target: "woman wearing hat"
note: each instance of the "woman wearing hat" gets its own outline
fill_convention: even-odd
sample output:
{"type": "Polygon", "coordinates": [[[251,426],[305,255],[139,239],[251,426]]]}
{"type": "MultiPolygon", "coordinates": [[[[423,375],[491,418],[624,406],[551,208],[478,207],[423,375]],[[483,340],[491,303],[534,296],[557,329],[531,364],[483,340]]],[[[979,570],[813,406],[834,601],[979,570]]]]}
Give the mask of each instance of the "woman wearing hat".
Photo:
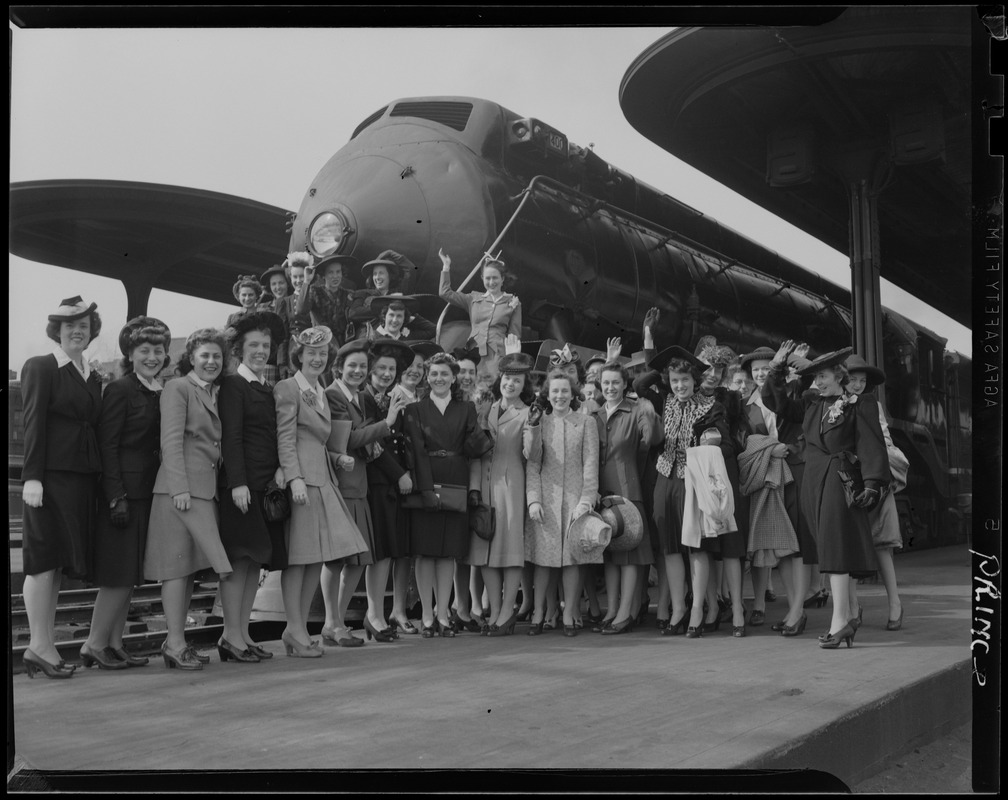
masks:
{"type": "Polygon", "coordinates": [[[84,352],[102,328],[95,303],[87,304],[78,296],[63,300],[54,314],[49,315],[45,334],[56,344],[50,354],[29,358],[21,372],[24,423],[23,514],[24,597],[31,639],[22,659],[30,678],[39,670],[49,678],[69,678],[74,671],[60,657],[54,642],[54,622],[62,573],[83,579],[89,577],[97,481],[102,466],[95,431],[101,412],[102,398],[101,383],[84,358],[84,352]]]}
{"type": "Polygon", "coordinates": [[[522,314],[520,301],[517,296],[505,291],[504,281],[511,278],[502,260],[485,257],[482,262],[481,273],[485,292],[469,292],[464,294],[451,290],[450,257],[442,250],[438,251],[443,264],[440,281],[439,294],[443,300],[465,310],[469,315],[471,331],[470,336],[478,349],[482,362],[482,372],[488,376],[496,375],[496,361],[505,354],[504,340],[507,334],[521,335],[522,314]]]}
{"type": "Polygon", "coordinates": [[[524,430],[528,417],[528,409],[534,398],[529,376],[533,365],[532,357],[521,353],[503,355],[499,362],[500,379],[493,386],[494,401],[487,415],[488,431],[495,447],[480,460],[481,496],[493,511],[495,519],[495,532],[489,541],[471,532],[466,562],[473,567],[480,567],[488,595],[490,608],[488,636],[511,635],[518,616],[514,609],[524,564],[525,497],[524,430]]]}
{"type": "Polygon", "coordinates": [[[290,489],[293,502],[291,516],[286,525],[287,567],[280,578],[287,625],[281,637],[287,655],[305,658],[320,657],[324,650],[308,635],[307,622],[312,600],[318,587],[323,563],[329,564],[367,554],[368,547],[337,488],[337,478],[326,447],[332,426],[330,410],[325,391],[319,381],[328,368],[332,352],[333,334],[327,327],[319,326],[306,329],[291,339],[291,363],[298,370],[293,377],[279,382],[274,389],[276,408],[278,453],[284,479],[290,489]]]}
{"type": "Polygon", "coordinates": [[[222,432],[219,407],[218,385],[223,369],[226,341],[222,330],[207,328],[194,331],[186,341],[185,356],[192,369],[183,377],[166,383],[161,395],[161,464],[155,481],[144,563],[144,574],[147,579],[162,582],[162,596],[167,632],[162,651],[166,667],[187,670],[200,670],[209,659],[198,655],[185,639],[185,624],[195,573],[212,566],[223,582],[231,576],[232,567],[220,538],[216,503],[222,432]]]}
{"type": "MultiPolygon", "coordinates": [[[[719,627],[719,611],[716,603],[709,603],[706,620],[703,613],[710,571],[710,553],[718,552],[721,542],[738,531],[715,536],[702,536],[700,531],[686,524],[686,492],[687,448],[703,445],[720,446],[725,464],[734,454],[723,406],[714,397],[696,391],[711,366],[676,345],[655,354],[649,361],[650,371],[637,378],[633,385],[640,397],[647,397],[661,414],[665,439],[664,447],[658,458],[653,505],[654,522],[658,531],[673,608],[669,626],[661,631],[667,635],[685,634],[692,639],[719,627]],[[693,602],[691,614],[687,618],[684,595],[686,570],[682,555],[687,554],[691,565],[693,602]],[[662,382],[663,372],[668,382],[662,382]]],[[[729,566],[729,580],[732,586],[733,633],[744,637],[745,616],[741,601],[741,565],[737,558],[732,558],[738,566],[737,581],[729,566]]]]}
{"type": "Polygon", "coordinates": [[[356,338],[369,336],[369,328],[380,336],[395,338],[401,337],[415,339],[432,339],[436,332],[436,326],[419,315],[412,315],[408,307],[397,308],[403,315],[401,320],[389,321],[387,317],[388,304],[385,300],[401,294],[400,289],[405,273],[413,274],[417,269],[410,260],[393,250],[385,250],[375,259],[366,263],[361,270],[366,288],[353,292],[348,317],[357,325],[356,338]]]}
{"type": "Polygon", "coordinates": [[[260,276],[260,283],[269,290],[270,298],[258,306],[258,310],[268,311],[277,315],[281,319],[283,335],[281,339],[272,339],[270,358],[263,375],[267,383],[274,384],[277,380],[288,378],[290,373],[288,361],[287,343],[290,333],[290,319],[293,309],[290,296],[291,288],[286,270],[283,264],[272,267],[260,276]]]}
{"type": "MultiPolygon", "coordinates": [[[[806,463],[800,503],[815,537],[820,572],[829,575],[833,608],[830,628],[819,644],[824,649],[837,649],[842,642],[850,647],[860,622],[860,611],[856,596],[856,578],[873,575],[877,568],[868,512],[881,500],[881,489],[892,479],[876,401],[872,394],[859,396],[846,391],[848,373],[843,363],[850,353],[850,347],[818,357],[801,374],[813,376],[818,396],[805,396],[806,411],[803,421],[806,463]],[[841,472],[855,478],[849,505],[841,472]],[[857,458],[857,466],[851,465],[851,455],[857,458]],[[861,486],[856,479],[859,471],[861,486]]],[[[795,348],[795,342],[785,341],[778,352],[786,358],[795,348]]],[[[779,384],[781,372],[779,368],[769,376],[779,384]]]]}
{"type": "Polygon", "coordinates": [[[272,484],[281,489],[286,487],[277,452],[276,410],[272,387],[266,382],[265,375],[274,344],[286,337],[281,317],[269,311],[261,310],[245,315],[227,330],[231,355],[239,364],[236,373],[223,378],[219,395],[222,432],[222,465],[219,488],[221,540],[234,569],[234,576],[220,586],[225,630],[217,648],[222,661],[256,662],[273,656],[252,639],[249,630],[250,615],[259,583],[261,564],[276,571],[286,567],[286,553],[282,521],[266,520],[263,505],[266,491],[272,484]]]}
{"type": "MultiPolygon", "coordinates": [[[[776,520],[772,505],[751,505],[750,532],[750,552],[772,550],[771,560],[776,559],[789,601],[789,609],[785,618],[771,627],[786,637],[803,633],[807,618],[803,610],[812,565],[817,563],[815,540],[799,503],[804,479],[804,443],[801,425],[804,414],[803,406],[787,387],[788,352],[762,347],[742,357],[741,364],[756,385],[743,407],[748,435],[745,454],[739,461],[755,466],[758,462],[757,442],[769,447],[771,458],[784,459],[792,480],[781,487],[781,497],[794,542],[784,547],[770,547],[791,536],[782,536],[783,520],[776,520]]],[[[764,624],[765,596],[771,566],[752,566],[754,606],[750,624],[764,624]]]]}
{"type": "Polygon", "coordinates": [[[468,552],[470,534],[467,510],[444,510],[434,489],[435,484],[470,489],[471,499],[479,502],[478,482],[470,479],[470,461],[483,455],[491,444],[477,424],[475,405],[461,399],[456,388],[458,365],[450,355],[441,353],[432,356],[427,363],[429,395],[421,401],[406,406],[404,424],[410,456],[415,470],[415,483],[423,498],[424,510],[412,511],[410,540],[412,553],[416,556],[416,577],[423,607],[422,633],[425,638],[455,635],[448,617],[455,560],[463,560],[468,552]],[[438,615],[436,619],[431,599],[432,591],[435,595],[438,615]]]}
{"type": "Polygon", "coordinates": [[[393,635],[384,616],[384,592],[387,585],[389,562],[385,550],[385,531],[382,537],[381,549],[377,545],[371,512],[368,501],[369,487],[367,463],[378,458],[383,451],[380,441],[388,436],[405,404],[401,399],[390,400],[383,420],[364,413],[361,392],[370,371],[369,343],[364,340],[354,340],[342,346],[337,353],[335,371],[339,375],[327,389],[326,393],[333,421],[345,421],[351,424],[346,452],[353,460],[353,468],[340,477],[340,492],[357,526],[368,545],[368,552],[345,560],[339,570],[333,571],[327,563],[322,572],[322,586],[326,609],[326,619],[323,631],[324,640],[339,644],[341,640],[361,641],[351,636],[344,622],[346,610],[366,565],[365,580],[368,598],[368,610],[363,622],[367,637],[382,642],[392,641],[393,635]]]}
{"type": "MultiPolygon", "coordinates": [[[[295,336],[302,330],[312,325],[310,314],[307,310],[299,312],[298,308],[302,305],[302,298],[306,291],[305,282],[305,274],[308,267],[314,265],[314,258],[310,253],[302,251],[290,252],[281,266],[292,289],[291,293],[284,297],[277,312],[285,322],[287,327],[288,337],[295,336]]],[[[285,355],[282,360],[282,365],[288,372],[282,378],[290,377],[289,355],[285,355]]],[[[289,339],[284,342],[285,354],[289,343],[289,339]]]]}
{"type": "MultiPolygon", "coordinates": [[[[893,558],[893,548],[903,547],[898,514],[890,482],[883,489],[883,499],[877,507],[868,511],[876,557],[886,590],[889,604],[889,614],[886,629],[893,632],[902,628],[903,608],[899,595],[893,558]]],[[[849,374],[847,389],[853,394],[860,396],[885,383],[885,374],[881,369],[868,365],[860,355],[853,354],[844,362],[849,374]]],[[[888,453],[895,449],[882,405],[878,403],[880,424],[888,453]]]]}
{"type": "Polygon", "coordinates": [[[263,290],[263,286],[255,275],[240,275],[233,287],[232,292],[241,309],[228,316],[225,327],[232,327],[241,317],[254,311],[259,303],[263,290]]]}
{"type": "Polygon", "coordinates": [[[93,582],[99,587],[87,640],[80,650],[85,667],[95,663],[102,669],[120,669],[147,664],[149,659],[130,655],[123,647],[122,637],[129,610],[133,586],[143,583],[143,561],[155,479],[160,465],[160,397],[162,389],[158,376],[169,360],[170,331],[164,323],[152,317],[141,316],[130,320],[118,335],[124,377],[111,382],[104,392],[97,434],[102,461],[102,490],[95,533],[93,582]]]}
{"type": "MultiPolygon", "coordinates": [[[[630,382],[629,374],[618,361],[608,361],[602,366],[600,379],[605,404],[594,413],[600,440],[599,453],[599,490],[602,496],[617,495],[634,504],[644,519],[645,513],[640,477],[650,448],[662,440],[651,418],[637,402],[629,400],[625,395],[630,382]]],[[[643,537],[635,549],[627,551],[606,550],[604,555],[606,588],[609,605],[606,616],[596,628],[603,634],[621,634],[631,629],[638,607],[637,579],[641,569],[655,562],[648,536],[643,537]]]]}
{"type": "Polygon", "coordinates": [[[590,511],[597,500],[599,472],[599,439],[596,425],[589,416],[577,413],[573,407],[577,403],[575,385],[568,373],[554,368],[547,376],[542,403],[551,407],[549,414],[540,414],[538,405],[529,415],[530,440],[527,447],[526,492],[529,514],[526,524],[525,556],[535,567],[534,580],[535,604],[530,635],[540,634],[544,627],[550,571],[560,571],[566,601],[563,612],[564,635],[576,636],[575,618],[578,614],[583,580],[581,563],[601,563],[601,552],[583,558],[576,551],[567,533],[571,522],[590,511]]]}
{"type": "Polygon", "coordinates": [[[348,323],[347,313],[350,301],[349,282],[344,270],[351,269],[357,261],[352,256],[335,255],[325,258],[316,265],[309,264],[305,268],[305,284],[295,303],[295,316],[310,315],[311,323],[316,326],[327,327],[332,333],[337,346],[354,337],[354,326],[348,323]]]}

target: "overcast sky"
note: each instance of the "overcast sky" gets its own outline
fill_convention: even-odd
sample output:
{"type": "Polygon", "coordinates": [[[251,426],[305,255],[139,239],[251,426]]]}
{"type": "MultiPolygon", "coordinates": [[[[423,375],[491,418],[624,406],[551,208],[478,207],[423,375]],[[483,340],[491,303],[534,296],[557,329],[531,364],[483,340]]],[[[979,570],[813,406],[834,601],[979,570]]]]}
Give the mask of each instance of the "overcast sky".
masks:
{"type": "MultiPolygon", "coordinates": [[[[598,156],[839,284],[849,286],[848,258],[754,205],[651,144],[628,124],[619,108],[618,87],[627,68],[643,50],[669,32],[668,28],[607,28],[228,30],[23,30],[11,26],[11,181],[78,179],[126,180],[180,185],[226,193],[296,210],[317,171],[347,140],[358,123],[392,99],[430,95],[465,95],[493,100],[519,114],[539,118],[583,146],[593,142],[598,156]]],[[[126,315],[126,294],[118,282],[10,257],[9,365],[18,371],[26,358],[50,349],[44,335],[45,317],[73,293],[98,302],[107,328],[88,353],[102,360],[117,357],[116,334],[126,315]]],[[[148,312],[165,320],[177,337],[208,324],[220,325],[233,308],[155,290],[148,312]]],[[[970,331],[883,280],[882,303],[950,339],[948,348],[971,353],[970,331]]]]}

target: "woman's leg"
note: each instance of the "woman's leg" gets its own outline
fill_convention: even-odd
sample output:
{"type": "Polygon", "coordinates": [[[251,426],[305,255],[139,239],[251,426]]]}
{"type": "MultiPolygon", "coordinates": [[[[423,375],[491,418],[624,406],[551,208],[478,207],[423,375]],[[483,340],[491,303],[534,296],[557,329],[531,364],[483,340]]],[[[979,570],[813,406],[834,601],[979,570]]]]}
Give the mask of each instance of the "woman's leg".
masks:
{"type": "Polygon", "coordinates": [[[387,586],[390,566],[390,559],[382,559],[365,567],[365,584],[368,603],[367,616],[370,622],[377,630],[382,631],[389,627],[384,612],[384,597],[387,586]]]}
{"type": "Polygon", "coordinates": [[[345,563],[340,571],[338,595],[338,605],[336,611],[336,629],[346,629],[345,618],[350,601],[360,582],[361,577],[365,570],[365,566],[345,563]]]}
{"type": "Polygon", "coordinates": [[[522,568],[521,588],[522,596],[522,601],[519,610],[520,615],[530,614],[535,605],[534,580],[535,566],[526,560],[522,568]]]}
{"type": "MultiPolygon", "coordinates": [[[[521,567],[505,567],[503,573],[502,600],[498,614],[494,621],[499,625],[508,621],[515,612],[514,607],[523,571],[521,567]]],[[[491,593],[491,599],[495,596],[491,593]]]]}
{"type": "Polygon", "coordinates": [[[779,573],[786,590],[789,603],[789,609],[785,619],[786,625],[793,626],[798,624],[805,612],[803,606],[806,595],[811,568],[805,565],[800,555],[787,559],[782,559],[778,566],[779,573]]]}
{"type": "Polygon", "coordinates": [[[393,560],[392,574],[393,578],[393,601],[392,618],[397,620],[403,626],[408,620],[406,605],[406,598],[409,581],[411,562],[410,557],[401,557],[393,560]]]}
{"type": "MultiPolygon", "coordinates": [[[[439,558],[434,561],[435,579],[434,587],[438,613],[444,619],[438,618],[443,627],[448,625],[448,612],[453,584],[453,578],[459,574],[456,569],[456,561],[451,558],[439,558]]],[[[468,591],[463,592],[468,601],[468,591]]],[[[466,566],[467,572],[470,567],[466,566]]]]}
{"type": "Polygon", "coordinates": [[[753,612],[758,611],[765,614],[766,594],[771,568],[767,567],[751,567],[750,572],[754,593],[753,612]]]}
{"type": "Polygon", "coordinates": [[[545,622],[554,622],[559,614],[559,592],[561,572],[559,569],[550,569],[549,580],[546,595],[546,611],[545,622]]]}
{"type": "Polygon", "coordinates": [[[476,569],[470,568],[470,579],[469,583],[470,599],[470,618],[482,617],[483,611],[483,596],[484,584],[481,569],[476,569]]]}
{"type": "Polygon", "coordinates": [[[322,562],[307,565],[304,569],[304,574],[301,586],[300,609],[303,627],[304,643],[308,645],[312,641],[307,629],[312,603],[319,588],[322,562]]]}
{"type": "Polygon", "coordinates": [[[689,555],[692,577],[692,591],[693,597],[689,627],[699,627],[704,621],[703,605],[705,598],[710,568],[709,557],[707,553],[701,550],[690,550],[689,555]]]}
{"type": "Polygon", "coordinates": [[[845,573],[829,573],[832,603],[832,615],[829,633],[836,633],[846,626],[851,617],[850,610],[850,588],[851,580],[849,575],[845,573]]]}
{"type": "Polygon", "coordinates": [[[56,605],[53,601],[53,588],[55,584],[57,598],[60,570],[53,570],[24,576],[23,595],[29,623],[30,641],[28,647],[43,660],[56,664],[61,660],[55,645],[54,624],[56,605]]]}
{"type": "Polygon", "coordinates": [[[613,624],[620,624],[631,617],[636,617],[639,608],[637,588],[636,584],[638,569],[637,565],[613,565],[617,567],[619,604],[617,606],[613,624]]]}
{"type": "Polygon", "coordinates": [[[337,626],[337,620],[339,616],[339,600],[340,578],[342,570],[342,561],[324,563],[321,567],[320,578],[325,611],[324,628],[333,629],[337,626]]]}
{"type": "Polygon", "coordinates": [[[534,565],[534,606],[531,620],[534,625],[546,619],[546,610],[549,602],[547,597],[554,578],[553,574],[556,570],[546,566],[534,565]]]}
{"type": "Polygon", "coordinates": [[[246,587],[246,578],[252,563],[250,559],[244,557],[232,561],[232,576],[228,579],[219,583],[224,624],[223,639],[235,647],[244,649],[244,637],[242,619],[242,608],[246,587]]]}
{"type": "Polygon", "coordinates": [[[308,645],[305,618],[302,614],[301,590],[304,581],[305,565],[292,565],[281,571],[281,591],[287,624],[286,632],[303,645],[308,645]]]}
{"type": "Polygon", "coordinates": [[[902,606],[898,591],[893,555],[893,549],[889,547],[875,549],[879,570],[886,589],[889,606],[889,621],[898,621],[902,612],[902,606]]]}
{"type": "Polygon", "coordinates": [[[415,561],[415,572],[418,590],[422,605],[422,623],[424,627],[432,628],[435,618],[433,599],[435,580],[435,559],[430,557],[418,556],[415,561]]]}
{"type": "Polygon", "coordinates": [[[511,614],[514,597],[511,598],[511,602],[505,606],[502,603],[503,571],[498,568],[486,566],[481,568],[483,581],[487,590],[489,602],[489,615],[488,619],[490,624],[496,624],[498,619],[505,621],[511,614]],[[504,608],[508,609],[506,613],[502,613],[504,608]]]}
{"type": "Polygon", "coordinates": [[[742,599],[742,560],[738,558],[725,558],[723,562],[723,573],[725,577],[732,607],[734,627],[742,627],[745,623],[745,611],[742,599]]]}
{"type": "Polygon", "coordinates": [[[186,641],[184,635],[185,625],[191,592],[192,576],[162,580],[162,603],[167,632],[166,641],[166,649],[176,653],[186,647],[186,641]]]}
{"type": "Polygon", "coordinates": [[[251,636],[249,629],[251,616],[260,582],[260,568],[258,564],[251,563],[246,573],[244,590],[241,607],[241,615],[242,635],[246,645],[256,645],[255,641],[251,636]]]}
{"type": "Polygon", "coordinates": [[[667,624],[670,618],[671,594],[669,584],[666,563],[667,556],[660,555],[656,558],[655,565],[657,576],[657,586],[656,615],[658,619],[667,624]]]}
{"type": "Polygon", "coordinates": [[[603,565],[605,581],[607,602],[607,606],[603,622],[612,622],[616,617],[619,611],[621,598],[620,587],[620,565],[607,562],[603,565]]]}
{"type": "Polygon", "coordinates": [[[602,613],[596,584],[598,571],[597,565],[585,565],[583,573],[583,581],[585,593],[588,601],[588,610],[590,615],[595,618],[600,617],[602,613]]]}
{"type": "Polygon", "coordinates": [[[848,619],[856,618],[860,616],[860,606],[857,594],[858,579],[851,577],[848,585],[849,607],[849,612],[848,619]]]}
{"type": "Polygon", "coordinates": [[[123,649],[123,637],[131,606],[133,587],[123,587],[121,603],[120,607],[116,615],[109,632],[108,645],[114,649],[123,649]]]}
{"type": "Polygon", "coordinates": [[[132,587],[113,587],[101,586],[98,590],[94,605],[91,623],[85,646],[94,651],[100,651],[107,647],[121,647],[122,629],[125,623],[124,604],[128,614],[129,600],[132,593],[132,587]],[[113,644],[114,639],[118,644],[113,644]]]}
{"type": "MultiPolygon", "coordinates": [[[[471,620],[471,606],[470,587],[471,569],[469,565],[459,562],[455,562],[454,573],[454,600],[453,605],[460,620],[467,621],[471,620]]],[[[445,611],[438,600],[438,615],[448,616],[447,606],[444,606],[445,611]]]]}
{"type": "Polygon", "coordinates": [[[677,552],[664,555],[664,572],[669,592],[672,609],[671,624],[678,624],[688,610],[685,604],[685,565],[681,554],[677,552]]]}
{"type": "Polygon", "coordinates": [[[571,627],[574,623],[574,611],[577,604],[574,599],[579,597],[578,590],[578,586],[580,582],[580,565],[566,565],[562,567],[562,582],[564,590],[564,597],[571,598],[571,602],[566,602],[563,611],[563,624],[571,627]]]}

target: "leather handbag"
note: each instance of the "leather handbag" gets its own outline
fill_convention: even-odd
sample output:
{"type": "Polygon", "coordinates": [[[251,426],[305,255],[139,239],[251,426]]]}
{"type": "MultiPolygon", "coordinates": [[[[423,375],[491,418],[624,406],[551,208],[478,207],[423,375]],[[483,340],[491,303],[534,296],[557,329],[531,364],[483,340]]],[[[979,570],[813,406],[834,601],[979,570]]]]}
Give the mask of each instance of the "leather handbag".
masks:
{"type": "Polygon", "coordinates": [[[856,506],[855,500],[863,491],[865,487],[861,472],[860,466],[855,455],[845,451],[840,456],[841,465],[837,473],[842,484],[847,507],[852,508],[856,506]]]}
{"type": "Polygon", "coordinates": [[[496,520],[495,509],[484,503],[481,503],[476,506],[469,508],[469,516],[470,530],[475,533],[478,537],[486,541],[490,541],[494,538],[496,520]]]}
{"type": "Polygon", "coordinates": [[[288,497],[287,490],[281,489],[274,483],[270,482],[265,491],[263,498],[263,511],[265,519],[270,522],[277,522],[285,520],[290,517],[291,511],[290,497],[288,497]]]}
{"type": "Polygon", "coordinates": [[[459,485],[441,484],[434,484],[433,489],[440,501],[438,509],[425,509],[422,498],[422,492],[417,491],[404,496],[401,504],[403,508],[417,510],[464,512],[468,510],[468,487],[459,485]]]}

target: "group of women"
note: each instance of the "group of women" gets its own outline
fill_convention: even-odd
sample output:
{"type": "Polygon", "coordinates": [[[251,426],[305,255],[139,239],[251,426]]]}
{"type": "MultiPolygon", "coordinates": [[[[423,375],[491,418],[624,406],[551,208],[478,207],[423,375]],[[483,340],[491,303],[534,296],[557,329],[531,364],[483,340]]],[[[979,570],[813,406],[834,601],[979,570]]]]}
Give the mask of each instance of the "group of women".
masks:
{"type": "MultiPolygon", "coordinates": [[[[350,328],[373,311],[348,316],[344,342],[315,316],[332,298],[331,293],[297,324],[314,279],[336,269],[293,254],[268,280],[276,301],[233,314],[226,330],[199,329],[186,339],[182,377],[160,384],[171,336],[166,324],[148,316],[130,320],[118,335],[124,375],[104,390],[82,355],[102,326],[94,304],[70,297],[48,319],[54,353],[28,360],[23,371],[25,438],[24,592],[32,638],[23,658],[29,674],[68,679],[75,668],[60,659],[54,640],[54,618],[61,573],[91,580],[100,587],[81,663],[115,671],[147,663],[123,649],[122,637],[133,585],[160,580],[167,633],[161,653],[166,667],[197,671],[210,661],[186,642],[184,628],[195,574],[211,568],[219,577],[225,630],[217,646],[221,661],[256,662],[273,657],[248,632],[261,567],[279,571],[287,624],[281,639],[287,656],[317,659],[330,646],[361,647],[345,622],[348,605],[363,573],[367,598],[366,638],[388,643],[403,634],[450,637],[463,630],[504,637],[525,616],[533,636],[561,622],[568,637],[583,631],[582,592],[588,592],[589,623],[604,636],[629,632],[647,607],[648,571],[653,563],[659,575],[658,626],[663,634],[698,638],[731,616],[733,635],[745,636],[747,620],[742,601],[743,561],[757,571],[777,564],[789,596],[789,613],[772,628],[789,637],[803,633],[811,564],[829,577],[834,614],[820,647],[850,646],[861,621],[855,579],[875,570],[878,556],[890,595],[890,630],[903,625],[890,552],[899,543],[883,415],[868,388],[885,376],[842,350],[801,365],[818,390],[802,393],[793,373],[795,342],[755,351],[741,359],[755,386],[748,399],[722,387],[724,347],[655,350],[651,332],[658,314],[649,311],[644,330],[650,370],[633,381],[619,360],[619,340],[585,366],[570,347],[554,351],[538,396],[533,392],[531,358],[520,352],[520,303],[502,290],[503,263],[483,264],[484,293],[455,294],[448,283],[449,258],[443,254],[442,297],[471,311],[475,345],[459,359],[406,330],[425,326],[397,297],[353,339],[350,328]],[[608,548],[590,533],[602,498],[613,498],[648,531],[630,548],[608,548]],[[461,375],[492,359],[492,398],[480,399],[473,374],[464,388],[461,375]],[[308,635],[308,613],[320,583],[326,611],[321,641],[308,635]],[[413,558],[422,611],[419,629],[407,618],[406,593],[413,558]],[[594,587],[604,574],[609,608],[602,614],[594,587]],[[387,617],[383,599],[391,575],[394,602],[387,617]],[[299,287],[289,303],[281,279],[299,287]],[[600,391],[581,402],[589,381],[600,391]]],[[[401,255],[388,251],[365,267],[372,301],[402,277],[401,255]]],[[[237,299],[253,294],[236,284],[237,299]]]]}

